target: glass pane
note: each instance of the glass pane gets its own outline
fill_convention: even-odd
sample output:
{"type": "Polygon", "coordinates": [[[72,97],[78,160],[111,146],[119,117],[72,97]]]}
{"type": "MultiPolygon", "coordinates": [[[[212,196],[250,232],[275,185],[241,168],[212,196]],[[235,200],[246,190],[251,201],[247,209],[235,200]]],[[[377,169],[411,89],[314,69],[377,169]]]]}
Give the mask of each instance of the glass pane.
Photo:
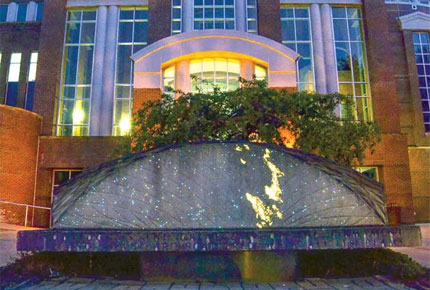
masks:
{"type": "Polygon", "coordinates": [[[367,82],[367,70],[365,66],[364,53],[364,44],[362,43],[353,43],[352,41],[351,45],[352,61],[354,76],[354,81],[357,82],[367,82]]]}
{"type": "Polygon", "coordinates": [[[309,18],[309,16],[308,9],[306,8],[295,8],[295,17],[298,18],[309,18]]]}
{"type": "Polygon", "coordinates": [[[68,20],[71,21],[80,21],[81,19],[82,11],[70,11],[68,15],[68,20]]]}
{"type": "Polygon", "coordinates": [[[74,99],[75,97],[75,87],[64,87],[63,90],[62,98],[70,99],[74,99]]]}
{"type": "Polygon", "coordinates": [[[136,22],[135,25],[135,31],[134,42],[142,42],[146,43],[147,41],[147,37],[148,23],[146,22],[136,22]]]}
{"type": "Polygon", "coordinates": [[[297,52],[302,56],[300,57],[306,58],[310,58],[311,56],[311,47],[310,43],[298,43],[297,46],[297,52]]]}
{"type": "Polygon", "coordinates": [[[335,19],[333,20],[334,30],[335,40],[338,41],[348,41],[348,35],[347,24],[347,20],[341,19],[335,19]]]}
{"type": "Polygon", "coordinates": [[[79,59],[78,80],[78,84],[91,84],[92,77],[93,57],[93,46],[81,46],[79,55],[79,59]]]}
{"type": "Polygon", "coordinates": [[[120,22],[119,27],[118,42],[123,43],[131,43],[133,40],[133,22],[120,22]]]}
{"type": "Polygon", "coordinates": [[[295,41],[295,37],[294,22],[293,20],[289,20],[285,21],[282,21],[282,40],[287,41],[295,41]]]}
{"type": "Polygon", "coordinates": [[[209,18],[213,18],[214,16],[214,12],[213,8],[206,8],[204,11],[204,15],[206,19],[209,18]]]}
{"type": "Polygon", "coordinates": [[[54,185],[60,185],[65,182],[69,180],[69,171],[55,171],[54,174],[54,185]]]}
{"type": "MultiPolygon", "coordinates": [[[[135,14],[135,19],[138,20],[147,20],[148,18],[148,10],[146,9],[136,9],[135,14]]],[[[176,10],[180,12],[180,9],[174,9],[176,10]]]]}
{"type": "Polygon", "coordinates": [[[82,173],[82,171],[71,171],[70,175],[71,173],[71,178],[73,178],[82,173]]]}
{"type": "Polygon", "coordinates": [[[194,11],[194,18],[203,18],[203,8],[195,8],[194,11]]]}
{"type": "Polygon", "coordinates": [[[121,122],[121,120],[125,120],[125,119],[129,120],[130,119],[129,117],[130,113],[129,110],[130,100],[128,99],[126,100],[116,100],[115,103],[115,108],[114,123],[116,124],[120,124],[121,122]]]}
{"type": "Polygon", "coordinates": [[[42,21],[44,8],[44,4],[42,3],[38,3],[37,11],[36,20],[36,21],[40,21],[38,22],[42,21]]]}
{"type": "Polygon", "coordinates": [[[350,41],[362,41],[362,34],[360,20],[348,20],[349,31],[350,35],[350,41]]]}
{"type": "Polygon", "coordinates": [[[301,58],[299,61],[299,78],[300,82],[313,82],[313,76],[312,63],[310,59],[305,59],[301,58]]]}
{"type": "Polygon", "coordinates": [[[358,120],[364,121],[369,122],[367,121],[372,121],[371,119],[372,113],[371,115],[371,110],[370,99],[368,98],[362,98],[358,97],[357,99],[356,97],[356,102],[357,116],[358,120]]]}
{"type": "Polygon", "coordinates": [[[281,10],[281,18],[293,18],[294,16],[294,12],[293,8],[284,8],[282,9],[281,10]]]}
{"type": "Polygon", "coordinates": [[[27,8],[27,4],[19,4],[18,7],[17,18],[17,22],[25,22],[26,20],[27,8]]]}
{"type": "Polygon", "coordinates": [[[94,43],[95,31],[95,23],[83,23],[82,26],[81,39],[81,43],[94,43]]]}
{"type": "Polygon", "coordinates": [[[234,18],[234,9],[232,8],[226,8],[225,11],[225,18],[234,18]]]}
{"type": "Polygon", "coordinates": [[[67,26],[66,43],[79,43],[80,25],[80,23],[69,23],[67,26]]]}
{"type": "Polygon", "coordinates": [[[96,11],[84,11],[83,14],[83,20],[96,20],[96,11]]]}
{"type": "Polygon", "coordinates": [[[346,18],[346,11],[344,7],[334,7],[333,6],[332,11],[333,18],[346,18]]]}
{"type": "Polygon", "coordinates": [[[360,18],[360,10],[357,8],[353,8],[349,7],[348,9],[347,7],[347,12],[348,18],[360,18]]]}
{"type": "Polygon", "coordinates": [[[8,5],[0,5],[0,22],[6,22],[7,17],[8,5]]]}
{"type": "Polygon", "coordinates": [[[130,86],[117,86],[116,89],[116,93],[115,98],[130,98],[130,86]]]}
{"type": "Polygon", "coordinates": [[[370,96],[368,89],[368,85],[364,83],[355,84],[355,95],[358,96],[370,96]]]}
{"type": "Polygon", "coordinates": [[[378,180],[377,169],[375,168],[362,168],[361,171],[361,173],[375,180],[378,180]]]}
{"type": "Polygon", "coordinates": [[[345,84],[341,83],[340,85],[339,83],[339,90],[340,94],[342,94],[348,96],[354,96],[353,88],[352,84],[345,84]]]}
{"type": "Polygon", "coordinates": [[[235,22],[233,21],[226,21],[225,24],[225,29],[230,30],[236,29],[235,28],[235,22]]]}
{"type": "Polygon", "coordinates": [[[123,20],[132,20],[134,17],[134,10],[121,10],[120,13],[120,19],[123,20]]]}
{"type": "Polygon", "coordinates": [[[78,52],[79,48],[76,46],[65,47],[66,50],[65,55],[66,55],[65,64],[66,69],[65,72],[65,84],[74,84],[76,83],[77,71],[77,64],[78,52]]]}
{"type": "Polygon", "coordinates": [[[352,81],[351,67],[350,63],[351,59],[349,53],[349,44],[347,43],[336,43],[336,53],[337,61],[338,73],[338,77],[339,81],[352,81]]]}
{"type": "Polygon", "coordinates": [[[76,98],[79,99],[89,99],[91,95],[91,87],[77,87],[76,90],[76,98]]]}
{"type": "Polygon", "coordinates": [[[296,30],[297,40],[310,40],[310,34],[309,21],[307,20],[296,20],[296,30]]]}
{"type": "Polygon", "coordinates": [[[125,45],[120,45],[119,47],[118,45],[117,68],[117,83],[128,84],[130,83],[131,77],[130,79],[131,69],[131,62],[130,58],[131,54],[131,46],[125,45]]]}
{"type": "Polygon", "coordinates": [[[73,119],[74,101],[72,100],[62,100],[60,104],[60,111],[59,113],[60,117],[59,124],[73,124],[73,119]]]}

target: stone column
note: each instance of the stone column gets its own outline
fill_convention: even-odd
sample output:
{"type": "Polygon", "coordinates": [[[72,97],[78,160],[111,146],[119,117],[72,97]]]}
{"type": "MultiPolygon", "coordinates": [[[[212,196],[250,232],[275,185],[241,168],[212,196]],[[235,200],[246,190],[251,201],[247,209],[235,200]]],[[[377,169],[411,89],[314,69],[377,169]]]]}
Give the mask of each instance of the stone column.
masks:
{"type": "Polygon", "coordinates": [[[242,60],[241,62],[240,69],[241,77],[247,80],[252,80],[254,73],[254,65],[252,61],[246,60],[242,60]]]}
{"type": "Polygon", "coordinates": [[[322,35],[322,31],[321,18],[320,8],[319,4],[312,4],[310,9],[311,15],[312,36],[313,48],[313,52],[315,68],[315,79],[316,91],[323,94],[327,93],[326,74],[325,68],[324,51],[322,35]]]}
{"type": "Polygon", "coordinates": [[[183,60],[176,63],[175,70],[175,84],[176,90],[180,90],[186,93],[190,92],[190,65],[189,60],[183,60]]]}
{"type": "Polygon", "coordinates": [[[110,136],[112,133],[112,126],[114,103],[115,70],[116,63],[115,61],[117,42],[118,16],[119,10],[117,6],[110,6],[107,13],[106,40],[104,60],[105,63],[103,69],[103,90],[102,88],[103,95],[101,104],[100,133],[101,136],[110,136]]]}
{"type": "Polygon", "coordinates": [[[182,22],[183,27],[183,31],[181,32],[189,32],[193,31],[193,0],[183,0],[182,14],[182,18],[183,24],[182,22]]]}
{"type": "Polygon", "coordinates": [[[327,89],[327,93],[333,93],[338,91],[337,72],[337,65],[336,61],[335,48],[333,34],[332,22],[331,7],[327,4],[323,4],[321,7],[321,23],[323,40],[324,52],[325,66],[327,89]]]}
{"type": "Polygon", "coordinates": [[[34,2],[32,1],[28,3],[27,8],[26,21],[34,21],[36,20],[37,10],[37,4],[34,2]]]}
{"type": "Polygon", "coordinates": [[[10,4],[9,2],[8,8],[6,20],[6,22],[16,22],[17,19],[18,5],[17,3],[11,2],[10,4]]]}
{"type": "Polygon", "coordinates": [[[98,136],[100,133],[101,109],[103,94],[103,85],[104,63],[105,51],[106,39],[107,17],[107,6],[100,6],[98,10],[96,32],[95,54],[94,57],[93,81],[92,85],[91,108],[90,131],[90,136],[98,136]]]}
{"type": "Polygon", "coordinates": [[[246,24],[246,0],[236,0],[235,2],[236,30],[246,32],[247,29],[246,24]]]}

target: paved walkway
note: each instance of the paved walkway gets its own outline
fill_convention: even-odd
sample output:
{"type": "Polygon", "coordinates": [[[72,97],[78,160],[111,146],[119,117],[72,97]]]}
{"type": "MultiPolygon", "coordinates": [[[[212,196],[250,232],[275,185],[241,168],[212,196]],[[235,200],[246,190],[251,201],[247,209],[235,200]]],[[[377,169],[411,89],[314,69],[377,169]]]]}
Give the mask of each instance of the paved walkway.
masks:
{"type": "Polygon", "coordinates": [[[383,277],[379,276],[374,277],[345,279],[307,279],[298,282],[278,283],[262,283],[256,284],[236,282],[237,283],[217,283],[183,282],[156,282],[122,281],[110,280],[73,278],[65,279],[60,278],[42,282],[33,286],[28,282],[11,289],[37,289],[64,290],[69,289],[73,290],[80,289],[90,290],[97,289],[108,289],[112,290],[135,289],[149,290],[164,289],[174,290],[183,289],[197,290],[212,289],[227,289],[236,290],[259,289],[267,290],[290,289],[340,289],[344,290],[369,289],[413,289],[400,284],[394,283],[383,277]]]}

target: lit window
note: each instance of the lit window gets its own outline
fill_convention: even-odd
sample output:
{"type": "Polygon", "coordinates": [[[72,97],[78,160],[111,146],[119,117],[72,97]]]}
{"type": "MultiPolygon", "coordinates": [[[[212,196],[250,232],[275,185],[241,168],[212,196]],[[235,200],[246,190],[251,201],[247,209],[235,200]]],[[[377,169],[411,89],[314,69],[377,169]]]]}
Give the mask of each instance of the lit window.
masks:
{"type": "Polygon", "coordinates": [[[424,125],[426,133],[430,133],[430,34],[426,32],[413,33],[413,40],[417,66],[419,86],[420,91],[423,114],[424,125]]]}
{"type": "Polygon", "coordinates": [[[215,29],[224,29],[235,30],[235,11],[234,0],[194,0],[194,30],[215,29]]]}
{"type": "Polygon", "coordinates": [[[292,7],[289,6],[285,7],[281,7],[281,21],[282,43],[301,55],[297,62],[297,86],[299,91],[314,91],[315,89],[313,57],[312,38],[310,26],[309,7],[292,7]]]}
{"type": "Polygon", "coordinates": [[[371,104],[367,64],[367,60],[361,15],[361,11],[359,8],[343,7],[332,7],[334,33],[336,52],[339,91],[340,93],[354,98],[356,109],[356,119],[364,121],[372,121],[373,119],[371,104]]]}
{"type": "Polygon", "coordinates": [[[34,51],[31,55],[30,63],[29,68],[28,79],[26,97],[25,107],[28,111],[33,109],[34,97],[35,88],[36,74],[37,69],[38,53],[34,51]]]}
{"type": "Polygon", "coordinates": [[[267,80],[267,69],[264,67],[259,65],[255,65],[255,76],[257,80],[267,80]]]}
{"type": "Polygon", "coordinates": [[[27,8],[27,4],[20,4],[18,5],[17,18],[17,22],[25,22],[26,20],[27,8]]]}
{"type": "Polygon", "coordinates": [[[54,170],[53,173],[53,180],[52,197],[54,194],[56,189],[63,184],[69,180],[80,174],[83,171],[81,170],[54,170]]]}
{"type": "Polygon", "coordinates": [[[182,31],[182,0],[172,0],[172,11],[171,20],[172,18],[171,25],[171,33],[172,35],[181,33],[182,31]]]}
{"type": "Polygon", "coordinates": [[[2,22],[6,22],[7,19],[8,5],[0,5],[0,23],[2,22]]]}
{"type": "Polygon", "coordinates": [[[88,135],[88,131],[90,116],[90,102],[94,51],[95,29],[97,12],[94,10],[74,10],[67,13],[66,33],[63,59],[62,84],[59,101],[59,110],[57,124],[57,135],[62,136],[84,136],[88,135]]]}
{"type": "Polygon", "coordinates": [[[113,136],[120,136],[128,134],[131,127],[131,123],[133,88],[134,81],[133,76],[133,62],[130,58],[130,56],[143,48],[147,45],[148,17],[148,8],[120,9],[120,18],[118,30],[118,41],[116,61],[115,97],[114,105],[113,126],[113,136]]]}
{"type": "Polygon", "coordinates": [[[357,171],[377,181],[380,181],[378,172],[378,168],[376,167],[360,167],[356,168],[357,171]]]}
{"type": "Polygon", "coordinates": [[[257,34],[258,32],[258,25],[257,6],[257,0],[247,0],[247,32],[257,34]]]}
{"type": "Polygon", "coordinates": [[[190,63],[191,89],[192,92],[212,92],[215,87],[223,91],[231,91],[240,87],[240,83],[239,79],[240,75],[240,62],[234,59],[214,58],[208,58],[200,60],[192,60],[190,63]]]}
{"type": "Polygon", "coordinates": [[[36,21],[41,22],[43,17],[44,5],[43,3],[38,3],[37,6],[36,21]]]}
{"type": "Polygon", "coordinates": [[[163,90],[164,94],[168,96],[173,99],[175,95],[175,66],[172,66],[165,69],[164,68],[163,75],[163,90]]]}
{"type": "Polygon", "coordinates": [[[20,74],[20,70],[22,54],[20,53],[12,53],[11,55],[8,76],[7,80],[6,95],[6,104],[12,106],[16,106],[17,102],[18,94],[18,89],[20,74]]]}

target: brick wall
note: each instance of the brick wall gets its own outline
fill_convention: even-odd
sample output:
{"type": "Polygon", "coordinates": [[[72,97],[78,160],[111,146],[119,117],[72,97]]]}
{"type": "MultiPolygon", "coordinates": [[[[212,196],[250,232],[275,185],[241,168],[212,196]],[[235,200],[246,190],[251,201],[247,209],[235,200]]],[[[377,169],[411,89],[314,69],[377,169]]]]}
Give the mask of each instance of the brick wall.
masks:
{"type": "MultiPolygon", "coordinates": [[[[33,200],[36,171],[38,144],[38,136],[40,132],[42,118],[37,114],[18,108],[4,105],[0,105],[0,200],[31,205],[33,205],[33,200]]],[[[6,221],[9,222],[24,225],[25,207],[11,206],[5,208],[3,204],[0,204],[0,223],[2,220],[2,214],[6,209],[6,221]]]]}
{"type": "Polygon", "coordinates": [[[148,43],[150,44],[162,39],[171,35],[171,0],[149,0],[148,31],[148,43]]]}
{"type": "Polygon", "coordinates": [[[135,113],[141,108],[142,108],[144,102],[148,101],[152,101],[161,100],[161,89],[157,89],[156,88],[152,89],[134,89],[134,93],[133,98],[134,98],[133,103],[133,113],[135,113]]]}
{"type": "Polygon", "coordinates": [[[280,42],[282,41],[281,28],[280,0],[258,0],[258,34],[274,40],[280,42]]]}
{"type": "Polygon", "coordinates": [[[59,95],[59,89],[61,69],[66,13],[66,0],[44,0],[44,16],[41,28],[39,55],[38,70],[36,84],[34,111],[43,116],[43,120],[42,135],[52,135],[55,122],[55,117],[56,99],[59,95]]]}

